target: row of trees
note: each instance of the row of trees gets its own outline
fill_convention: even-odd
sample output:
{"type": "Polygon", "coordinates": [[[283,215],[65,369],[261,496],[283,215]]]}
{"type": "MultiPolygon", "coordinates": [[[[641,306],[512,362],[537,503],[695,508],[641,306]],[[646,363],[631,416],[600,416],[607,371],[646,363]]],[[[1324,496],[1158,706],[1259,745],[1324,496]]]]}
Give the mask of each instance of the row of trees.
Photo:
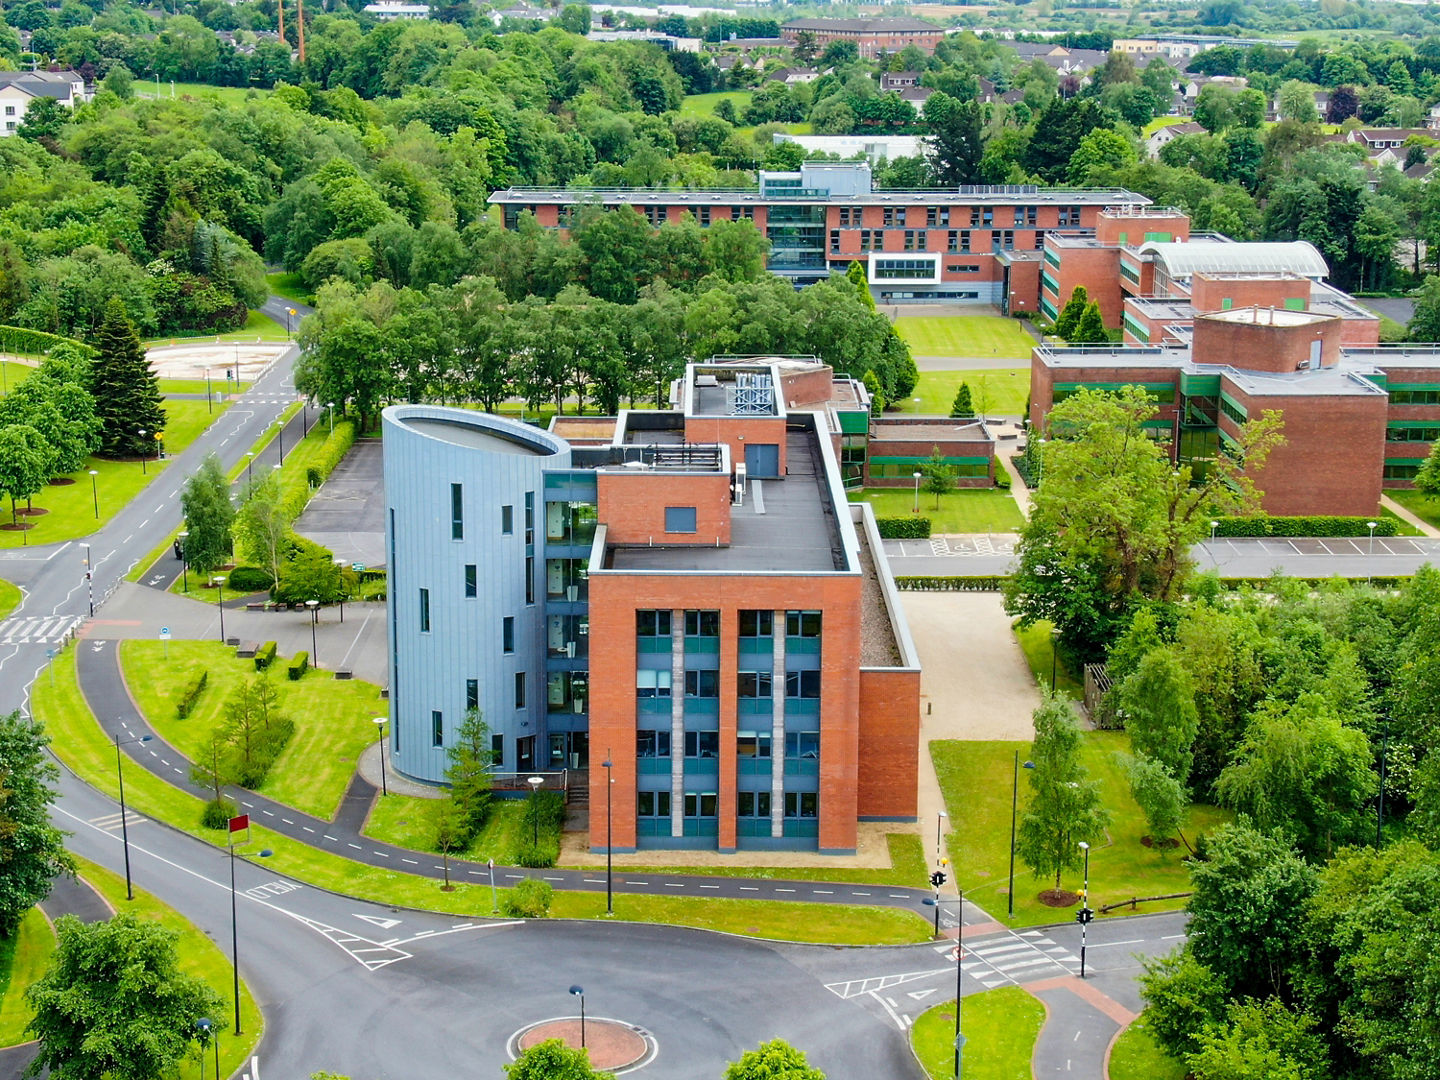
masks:
{"type": "Polygon", "coordinates": [[[757,281],[728,282],[711,275],[686,294],[658,283],[645,287],[635,304],[618,304],[595,297],[578,285],[566,286],[552,302],[533,296],[512,303],[489,277],[466,278],[452,288],[399,289],[381,281],[363,292],[347,282],[333,281],[319,291],[316,314],[303,323],[296,384],[303,394],[371,416],[387,401],[473,401],[490,410],[511,395],[522,396],[532,410],[548,402],[563,412],[569,398],[612,415],[625,399],[648,398],[660,404],[686,362],[723,354],[809,354],[822,357],[839,371],[861,378],[871,375],[887,401],[908,396],[919,377],[907,347],[861,289],[840,275],[799,292],[769,274],[757,281]]]}

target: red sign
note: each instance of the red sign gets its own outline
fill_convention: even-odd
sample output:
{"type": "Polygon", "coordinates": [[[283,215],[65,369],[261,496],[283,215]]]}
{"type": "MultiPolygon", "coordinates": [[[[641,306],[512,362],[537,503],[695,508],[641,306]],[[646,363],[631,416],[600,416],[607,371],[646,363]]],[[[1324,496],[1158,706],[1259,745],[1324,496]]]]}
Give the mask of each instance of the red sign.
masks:
{"type": "Polygon", "coordinates": [[[247,813],[229,818],[228,823],[229,832],[232,834],[239,831],[248,830],[249,824],[249,817],[247,813]]]}

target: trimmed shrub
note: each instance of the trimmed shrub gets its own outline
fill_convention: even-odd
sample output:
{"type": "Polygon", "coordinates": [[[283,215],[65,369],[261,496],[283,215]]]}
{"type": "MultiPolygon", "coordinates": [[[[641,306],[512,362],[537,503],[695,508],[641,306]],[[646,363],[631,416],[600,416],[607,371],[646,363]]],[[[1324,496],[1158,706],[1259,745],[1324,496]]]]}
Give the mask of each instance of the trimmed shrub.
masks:
{"type": "Polygon", "coordinates": [[[201,822],[204,828],[215,830],[226,830],[230,818],[236,816],[238,808],[234,802],[227,798],[208,800],[204,805],[201,822]]]}
{"type": "Polygon", "coordinates": [[[323,481],[320,470],[313,466],[307,467],[307,482],[310,487],[318,487],[323,481]]]}
{"type": "Polygon", "coordinates": [[[931,534],[931,521],[928,517],[877,517],[876,522],[878,533],[882,539],[928,539],[931,534]]]}
{"type": "Polygon", "coordinates": [[[90,346],[78,340],[31,329],[0,324],[0,352],[35,355],[44,355],[57,346],[61,344],[74,347],[93,357],[96,351],[90,346]]]}
{"type": "Polygon", "coordinates": [[[995,487],[1002,490],[1010,490],[1012,486],[1012,481],[1008,472],[1004,467],[998,456],[994,458],[993,465],[995,481],[995,487]]]}
{"type": "Polygon", "coordinates": [[[539,791],[527,796],[525,803],[524,824],[533,832],[537,827],[542,832],[549,830],[559,831],[563,827],[565,816],[565,804],[563,796],[559,792],[549,791],[539,791]]]}
{"type": "Polygon", "coordinates": [[[1216,537],[1275,537],[1292,538],[1315,537],[1369,537],[1368,522],[1375,522],[1374,536],[1387,537],[1399,535],[1399,524],[1395,519],[1377,515],[1372,518],[1353,516],[1273,516],[1261,514],[1252,516],[1217,518],[1216,537]]]}
{"type": "Polygon", "coordinates": [[[296,654],[289,662],[287,666],[287,676],[292,681],[297,681],[301,679],[308,669],[308,653],[303,651],[296,654]]]}
{"type": "Polygon", "coordinates": [[[277,653],[277,643],[273,641],[267,641],[256,652],[254,658],[255,667],[257,671],[263,671],[273,663],[277,653]]]}
{"type": "Polygon", "coordinates": [[[207,685],[208,679],[208,671],[203,671],[181,696],[176,708],[177,719],[185,719],[190,715],[199,697],[207,685]]]}
{"type": "Polygon", "coordinates": [[[545,918],[548,914],[553,896],[553,890],[549,883],[535,879],[524,879],[507,892],[502,902],[502,911],[507,918],[545,918]]]}
{"type": "Polygon", "coordinates": [[[274,578],[268,570],[252,566],[237,566],[230,572],[227,585],[230,590],[239,593],[252,593],[268,591],[274,585],[274,578]]]}
{"type": "Polygon", "coordinates": [[[894,578],[897,589],[904,591],[971,591],[994,592],[1003,591],[1005,584],[1008,580],[1007,576],[981,575],[979,576],[898,576],[894,578]]]}
{"type": "Polygon", "coordinates": [[[270,769],[294,733],[294,722],[287,717],[278,717],[271,721],[268,729],[263,730],[253,746],[249,762],[237,761],[235,765],[238,784],[253,791],[263,785],[270,769]]]}
{"type": "Polygon", "coordinates": [[[534,844],[527,841],[521,844],[516,851],[516,861],[519,866],[529,868],[542,868],[553,867],[557,862],[559,853],[557,844],[542,838],[539,844],[534,844]]]}

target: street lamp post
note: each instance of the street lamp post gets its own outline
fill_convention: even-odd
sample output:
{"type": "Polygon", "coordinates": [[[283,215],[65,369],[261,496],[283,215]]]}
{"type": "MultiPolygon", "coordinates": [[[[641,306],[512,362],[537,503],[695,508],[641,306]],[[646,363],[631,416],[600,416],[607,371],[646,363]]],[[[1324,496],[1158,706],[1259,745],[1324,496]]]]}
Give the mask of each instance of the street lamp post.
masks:
{"type": "Polygon", "coordinates": [[[213,413],[213,402],[210,370],[207,367],[206,372],[207,394],[207,408],[208,412],[213,413]]]}
{"type": "Polygon", "coordinates": [[[1377,522],[1373,521],[1369,521],[1366,523],[1369,534],[1367,553],[1367,586],[1372,583],[1373,569],[1368,560],[1370,556],[1373,556],[1373,543],[1377,522]]]}
{"type": "Polygon", "coordinates": [[[149,742],[153,736],[146,735],[121,741],[118,731],[114,736],[116,749],[117,765],[117,778],[119,786],[119,798],[121,810],[122,842],[123,847],[127,895],[127,900],[133,900],[133,893],[128,843],[128,835],[127,816],[124,791],[122,759],[120,749],[122,745],[149,742]]]}
{"type": "MultiPolygon", "coordinates": [[[[1013,918],[1014,910],[1014,879],[1016,844],[1016,827],[1018,800],[1018,773],[1020,766],[1018,758],[1018,749],[1014,753],[1014,765],[1012,785],[1012,815],[1010,845],[1008,904],[1008,916],[1013,918]]],[[[1034,769],[1035,765],[1033,761],[1026,760],[1023,767],[1027,769],[1034,769]]]]}
{"type": "Polygon", "coordinates": [[[220,640],[222,644],[226,641],[223,616],[224,611],[223,606],[223,587],[225,579],[223,575],[216,575],[211,579],[213,584],[217,587],[218,593],[218,605],[220,628],[220,640]]]}
{"type": "Polygon", "coordinates": [[[1078,845],[1084,853],[1084,869],[1081,902],[1081,908],[1077,915],[1081,928],[1080,969],[1080,977],[1082,981],[1086,976],[1086,948],[1088,924],[1093,915],[1088,906],[1088,869],[1090,844],[1082,840],[1078,845]]]}
{"type": "Polygon", "coordinates": [[[921,398],[917,397],[912,399],[915,406],[916,415],[918,415],[921,402],[921,398]]]}
{"type": "Polygon", "coordinates": [[[312,619],[311,627],[312,636],[311,665],[318,668],[318,653],[316,641],[316,629],[318,621],[318,614],[319,600],[311,599],[305,602],[312,619]]]}
{"type": "Polygon", "coordinates": [[[914,484],[914,500],[912,513],[918,513],[919,509],[918,502],[919,486],[922,475],[921,471],[917,470],[913,472],[914,484]]]}
{"type": "Polygon", "coordinates": [[[388,788],[385,770],[385,760],[384,756],[385,744],[385,737],[384,726],[387,721],[386,717],[375,717],[373,721],[377,728],[379,735],[380,761],[380,769],[382,784],[382,796],[388,795],[388,788]]]}
{"type": "Polygon", "coordinates": [[[942,858],[942,839],[943,823],[948,817],[946,810],[940,810],[937,815],[936,854],[937,866],[942,858]]]}
{"type": "Polygon", "coordinates": [[[201,1067],[201,1080],[204,1080],[205,1056],[204,1052],[208,1044],[214,1039],[215,1052],[215,1078],[219,1080],[218,1038],[214,1038],[213,1023],[207,1016],[196,1021],[196,1027],[199,1033],[198,1039],[201,1045],[200,1063],[201,1067]]]}
{"type": "Polygon", "coordinates": [[[1209,522],[1210,532],[1210,538],[1212,545],[1214,541],[1219,522],[1216,520],[1212,520],[1209,522]]]}
{"type": "Polygon", "coordinates": [[[613,898],[612,821],[611,786],[613,782],[613,762],[608,751],[603,763],[606,773],[607,780],[606,787],[606,813],[607,897],[607,914],[613,914],[613,898]]]}
{"type": "MultiPolygon", "coordinates": [[[[235,868],[235,848],[232,832],[229,846],[231,906],[232,910],[232,954],[234,1009],[234,1035],[242,1035],[240,984],[238,970],[238,921],[236,903],[235,868]]],[[[268,849],[263,849],[257,853],[260,858],[268,858],[274,853],[268,849]]]]}
{"type": "Polygon", "coordinates": [[[85,578],[87,586],[89,614],[90,618],[94,616],[93,581],[93,569],[91,557],[91,545],[87,543],[82,545],[85,549],[84,565],[85,569],[85,578]]]}
{"type": "Polygon", "coordinates": [[[138,433],[141,441],[141,445],[142,475],[145,475],[147,471],[147,457],[143,443],[147,433],[145,429],[140,429],[138,433]]]}
{"type": "Polygon", "coordinates": [[[246,461],[246,466],[247,486],[253,485],[253,465],[254,451],[248,451],[245,453],[246,461]]]}
{"type": "Polygon", "coordinates": [[[533,775],[527,779],[527,784],[531,787],[533,836],[533,843],[538,846],[538,805],[537,801],[538,793],[544,782],[543,776],[533,775]]]}
{"type": "Polygon", "coordinates": [[[328,414],[329,430],[329,434],[333,436],[333,423],[334,415],[333,411],[335,406],[333,402],[327,402],[326,407],[328,414]]]}
{"type": "MultiPolygon", "coordinates": [[[[957,932],[955,949],[956,971],[956,1001],[954,1074],[957,1079],[961,1076],[963,1037],[961,1030],[961,1010],[963,971],[963,955],[962,946],[963,930],[957,932]]],[[[927,897],[922,900],[922,904],[926,906],[933,905],[936,909],[936,925],[938,926],[940,904],[950,901],[927,897]]],[[[957,895],[955,899],[962,917],[959,921],[963,922],[963,890],[957,886],[957,895]]]]}
{"type": "Polygon", "coordinates": [[[98,502],[98,492],[96,479],[99,471],[91,468],[88,472],[92,482],[92,500],[94,508],[94,515],[97,520],[99,519],[98,502]]]}
{"type": "Polygon", "coordinates": [[[586,1045],[585,1018],[584,993],[583,987],[576,985],[572,985],[569,990],[570,994],[579,998],[580,1004],[580,1043],[582,1050],[586,1045]]]}
{"type": "Polygon", "coordinates": [[[188,595],[188,555],[186,551],[186,541],[188,538],[188,531],[183,531],[178,534],[178,539],[180,547],[180,553],[182,561],[182,587],[185,594],[188,595]]]}

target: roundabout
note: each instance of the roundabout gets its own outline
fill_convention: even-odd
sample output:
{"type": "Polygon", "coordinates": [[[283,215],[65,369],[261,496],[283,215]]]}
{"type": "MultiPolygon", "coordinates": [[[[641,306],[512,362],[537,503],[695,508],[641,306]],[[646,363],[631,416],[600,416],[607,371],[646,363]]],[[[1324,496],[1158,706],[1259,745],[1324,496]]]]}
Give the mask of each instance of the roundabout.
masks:
{"type": "Polygon", "coordinates": [[[558,1038],[568,1049],[584,1048],[588,1051],[590,1063],[594,1069],[620,1074],[639,1069],[653,1061],[658,1052],[658,1045],[653,1035],[642,1028],[617,1020],[599,1017],[562,1017],[539,1022],[516,1033],[507,1048],[512,1060],[521,1053],[544,1041],[558,1038]]]}

